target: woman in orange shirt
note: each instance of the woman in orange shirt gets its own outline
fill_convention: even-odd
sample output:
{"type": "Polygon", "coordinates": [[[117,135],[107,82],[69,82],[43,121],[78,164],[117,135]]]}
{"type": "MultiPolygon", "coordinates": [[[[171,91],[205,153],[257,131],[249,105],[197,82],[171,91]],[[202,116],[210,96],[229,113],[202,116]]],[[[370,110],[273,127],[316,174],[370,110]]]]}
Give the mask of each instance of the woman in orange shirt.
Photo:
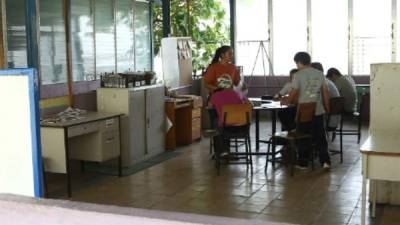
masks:
{"type": "MultiPolygon", "coordinates": [[[[237,86],[240,81],[240,75],[235,65],[231,63],[233,56],[233,51],[232,47],[228,46],[222,46],[217,49],[213,58],[210,65],[209,65],[203,78],[206,89],[208,90],[209,96],[208,101],[212,94],[216,91],[218,91],[218,78],[222,76],[228,76],[231,78],[233,85],[237,86]]],[[[217,128],[217,112],[212,108],[209,109],[210,122],[211,128],[217,128]]]]}
{"type": "Polygon", "coordinates": [[[231,63],[233,56],[233,51],[232,47],[228,46],[222,46],[216,50],[215,54],[211,62],[211,63],[207,69],[203,79],[204,79],[205,86],[211,95],[217,88],[217,80],[220,76],[225,75],[229,75],[232,80],[234,85],[237,86],[240,81],[240,75],[235,65],[231,63]]]}

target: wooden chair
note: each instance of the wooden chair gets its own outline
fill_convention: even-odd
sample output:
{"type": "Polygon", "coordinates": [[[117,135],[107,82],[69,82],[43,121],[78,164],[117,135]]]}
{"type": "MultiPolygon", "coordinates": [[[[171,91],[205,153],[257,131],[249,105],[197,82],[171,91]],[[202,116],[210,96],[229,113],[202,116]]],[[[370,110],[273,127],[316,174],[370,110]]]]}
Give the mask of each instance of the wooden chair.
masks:
{"type": "MultiPolygon", "coordinates": [[[[277,132],[273,135],[272,143],[276,139],[285,139],[288,144],[289,149],[290,153],[291,173],[292,177],[294,173],[294,166],[297,161],[297,151],[296,142],[305,139],[309,139],[311,144],[312,139],[312,135],[308,133],[304,133],[297,131],[292,132],[284,131],[282,132],[277,132]]],[[[303,123],[311,123],[314,117],[316,108],[316,102],[311,102],[309,103],[303,103],[299,104],[296,116],[296,124],[303,123]]],[[[310,144],[311,153],[309,154],[312,167],[312,171],[314,168],[314,150],[313,152],[314,147],[310,144]]],[[[269,159],[269,155],[271,155],[270,148],[269,144],[267,152],[267,156],[265,168],[265,172],[267,169],[269,159]]]]}
{"type": "MultiPolygon", "coordinates": [[[[243,140],[245,147],[245,152],[230,152],[230,144],[227,146],[229,150],[229,155],[236,156],[244,156],[246,165],[251,167],[251,175],[253,172],[253,168],[251,155],[250,132],[250,128],[252,108],[250,104],[235,104],[233,105],[225,105],[222,107],[223,125],[220,130],[220,134],[224,140],[226,140],[229,144],[230,140],[243,140]]],[[[215,157],[218,176],[220,171],[220,162],[221,158],[219,153],[215,154],[215,157]]]]}
{"type": "Polygon", "coordinates": [[[342,164],[343,160],[343,134],[342,136],[343,130],[343,123],[344,103],[344,98],[342,97],[333,97],[335,98],[330,98],[330,111],[327,115],[326,126],[327,135],[330,131],[333,135],[339,134],[340,136],[340,149],[339,151],[335,150],[329,150],[334,154],[340,154],[340,161],[342,164]],[[339,124],[338,127],[329,127],[330,122],[332,118],[332,116],[340,116],[339,124]]]}

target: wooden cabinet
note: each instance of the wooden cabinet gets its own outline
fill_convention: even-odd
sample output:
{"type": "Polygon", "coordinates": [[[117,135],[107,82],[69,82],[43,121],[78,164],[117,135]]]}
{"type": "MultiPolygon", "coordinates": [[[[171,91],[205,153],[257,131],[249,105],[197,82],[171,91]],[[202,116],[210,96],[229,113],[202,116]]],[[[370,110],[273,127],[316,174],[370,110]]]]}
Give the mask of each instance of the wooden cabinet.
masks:
{"type": "Polygon", "coordinates": [[[165,108],[167,116],[172,123],[172,127],[168,131],[166,135],[166,149],[172,150],[179,146],[190,144],[197,139],[201,138],[201,115],[202,99],[198,96],[186,95],[184,96],[180,96],[177,98],[173,98],[167,99],[165,104],[165,108]]]}
{"type": "Polygon", "coordinates": [[[161,153],[164,152],[165,138],[165,122],[164,99],[164,85],[153,85],[151,86],[132,88],[101,88],[97,89],[97,105],[99,111],[110,112],[116,112],[126,114],[121,118],[122,144],[122,165],[125,167],[130,166],[161,153]]]}

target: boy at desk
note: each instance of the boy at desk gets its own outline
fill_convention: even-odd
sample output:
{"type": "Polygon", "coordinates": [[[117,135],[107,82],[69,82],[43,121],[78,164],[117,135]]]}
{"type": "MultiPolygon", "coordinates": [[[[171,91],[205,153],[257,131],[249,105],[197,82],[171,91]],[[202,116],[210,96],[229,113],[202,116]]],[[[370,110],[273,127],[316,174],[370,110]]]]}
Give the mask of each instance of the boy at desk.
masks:
{"type": "MultiPolygon", "coordinates": [[[[278,117],[281,123],[281,130],[284,131],[288,131],[292,130],[296,128],[295,118],[297,109],[295,108],[297,107],[289,107],[278,111],[278,117]]],[[[287,95],[292,91],[293,87],[292,80],[293,82],[294,74],[299,71],[297,70],[299,69],[292,69],[290,72],[290,81],[285,84],[283,88],[279,91],[279,93],[274,96],[275,99],[279,99],[282,98],[287,95]]]]}
{"type": "Polygon", "coordinates": [[[288,95],[293,88],[292,87],[292,83],[294,75],[298,70],[299,69],[292,69],[289,76],[290,78],[289,82],[286,83],[283,87],[274,97],[276,99],[277,99],[286,95],[288,95]]]}

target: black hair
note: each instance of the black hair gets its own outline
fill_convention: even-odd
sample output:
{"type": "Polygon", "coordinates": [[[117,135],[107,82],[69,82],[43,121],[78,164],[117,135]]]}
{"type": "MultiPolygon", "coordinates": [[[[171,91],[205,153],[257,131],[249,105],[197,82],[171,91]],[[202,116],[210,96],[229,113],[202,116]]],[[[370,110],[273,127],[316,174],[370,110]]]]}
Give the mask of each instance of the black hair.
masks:
{"type": "Polygon", "coordinates": [[[294,57],[294,61],[297,63],[300,63],[304,65],[310,65],[311,61],[311,56],[306,52],[299,52],[297,53],[296,53],[294,57]]]}
{"type": "Polygon", "coordinates": [[[342,75],[338,69],[334,68],[329,68],[331,69],[328,69],[326,77],[328,78],[332,78],[333,75],[342,76],[342,75]]]}
{"type": "Polygon", "coordinates": [[[290,70],[290,73],[288,74],[292,75],[296,73],[297,71],[298,73],[298,69],[294,69],[290,70]]]}
{"type": "Polygon", "coordinates": [[[222,46],[216,50],[213,58],[211,62],[211,64],[213,64],[218,63],[221,56],[223,54],[227,52],[231,49],[233,48],[230,46],[225,45],[223,46],[222,46]]]}
{"type": "Polygon", "coordinates": [[[320,71],[323,73],[324,71],[323,65],[319,62],[312,62],[311,65],[311,67],[320,71]]]}

